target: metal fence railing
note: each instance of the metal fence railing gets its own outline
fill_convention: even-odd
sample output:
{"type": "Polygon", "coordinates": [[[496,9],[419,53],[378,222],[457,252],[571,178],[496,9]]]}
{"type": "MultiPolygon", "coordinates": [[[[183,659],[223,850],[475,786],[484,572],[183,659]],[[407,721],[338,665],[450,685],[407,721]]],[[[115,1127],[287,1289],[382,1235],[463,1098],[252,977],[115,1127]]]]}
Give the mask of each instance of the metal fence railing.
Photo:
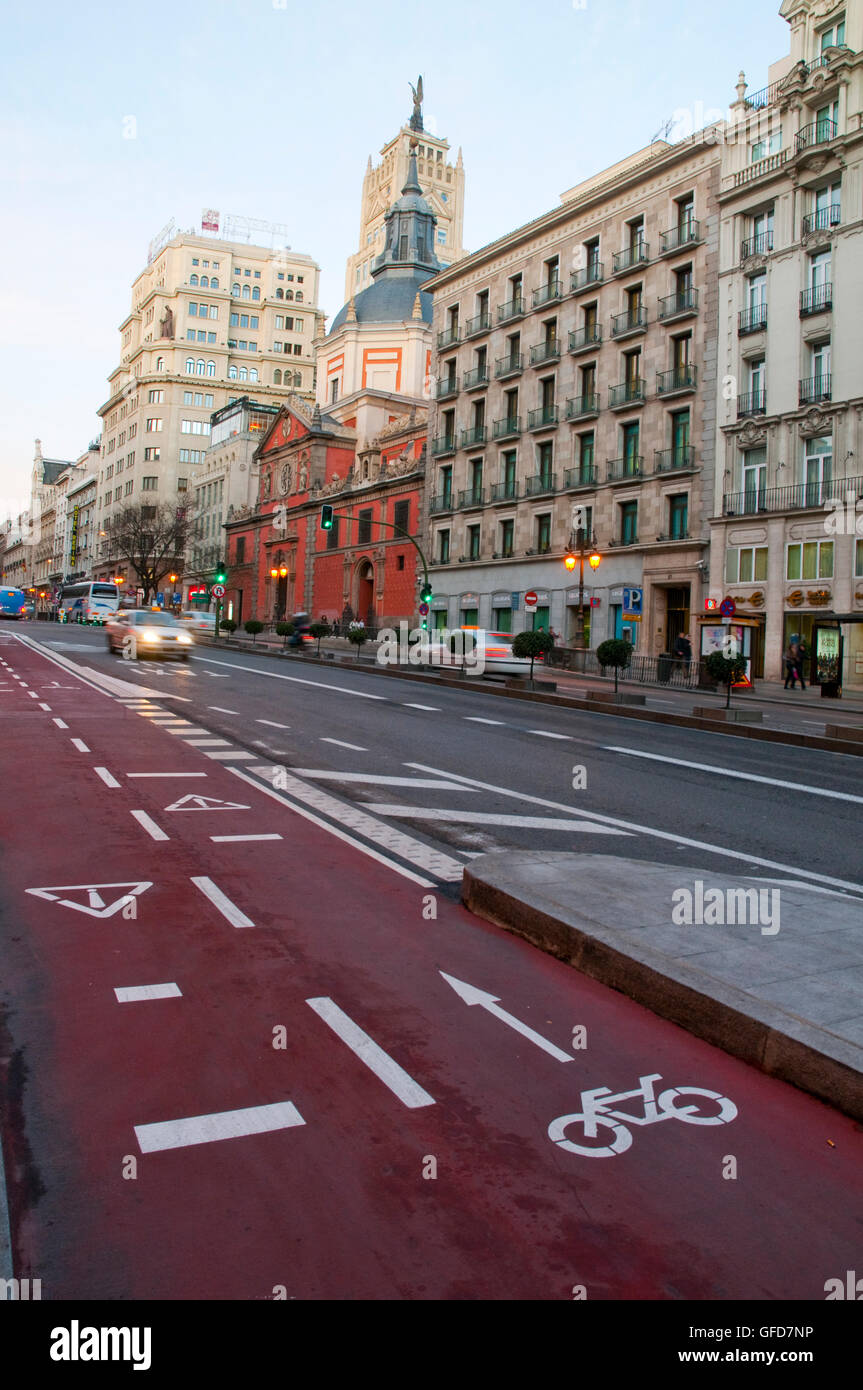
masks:
{"type": "MultiPolygon", "coordinates": [[[[667,655],[651,657],[633,653],[628,667],[619,671],[618,678],[620,684],[656,684],[682,689],[694,689],[704,685],[713,686],[715,683],[698,660],[687,661],[667,655]]],[[[575,673],[613,679],[613,669],[601,667],[595,651],[560,648],[555,648],[544,661],[547,666],[569,670],[575,673]]]]}

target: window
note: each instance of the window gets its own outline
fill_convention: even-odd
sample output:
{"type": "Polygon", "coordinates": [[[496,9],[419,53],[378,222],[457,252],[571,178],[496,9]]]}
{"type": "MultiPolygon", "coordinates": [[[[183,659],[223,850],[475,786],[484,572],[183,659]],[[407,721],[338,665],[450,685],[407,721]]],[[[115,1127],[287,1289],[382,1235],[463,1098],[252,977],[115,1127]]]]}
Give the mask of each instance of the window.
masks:
{"type": "MultiPolygon", "coordinates": [[[[188,308],[189,316],[196,317],[198,316],[198,302],[190,302],[188,308]]],[[[206,306],[202,306],[205,310],[206,306]]]]}
{"type": "Polygon", "coordinates": [[[158,489],[158,476],[144,476],[142,479],[142,491],[153,491],[158,489]]]}
{"type": "Polygon", "coordinates": [[[197,274],[192,274],[190,277],[190,285],[195,286],[199,285],[199,278],[197,274]]]}
{"type": "Polygon", "coordinates": [[[763,509],[765,501],[766,477],[767,471],[766,448],[744,451],[742,463],[742,476],[745,512],[750,512],[763,509]]]}
{"type": "Polygon", "coordinates": [[[539,554],[546,554],[551,548],[551,514],[542,514],[536,518],[536,547],[539,554]]]}
{"type": "Polygon", "coordinates": [[[251,296],[253,301],[259,301],[261,297],[260,291],[259,287],[256,286],[252,288],[252,294],[251,296]]]}
{"type": "Polygon", "coordinates": [[[114,501],[118,501],[121,499],[123,490],[122,486],[118,486],[114,492],[114,501]]]}
{"type": "Polygon", "coordinates": [[[233,380],[237,379],[238,375],[238,370],[235,365],[231,365],[228,370],[228,378],[233,380]]]}
{"type": "Polygon", "coordinates": [[[178,477],[177,482],[177,492],[188,490],[188,479],[184,477],[178,477]]]}
{"type": "Polygon", "coordinates": [[[112,478],[114,470],[113,465],[110,465],[105,469],[104,478],[106,481],[112,478]]]}
{"type": "Polygon", "coordinates": [[[202,276],[200,282],[202,287],[209,287],[209,276],[202,276]]]}
{"type": "Polygon", "coordinates": [[[190,358],[186,358],[185,367],[186,374],[194,374],[195,366],[194,359],[190,358]]]}
{"type": "Polygon", "coordinates": [[[293,344],[293,355],[298,356],[302,355],[302,344],[293,344]]]}
{"type": "Polygon", "coordinates": [[[282,373],[280,369],[274,369],[273,380],[274,384],[282,385],[282,373]]]}
{"type": "Polygon", "coordinates": [[[829,28],[821,32],[820,37],[820,51],[823,53],[827,48],[837,46],[844,46],[845,42],[845,16],[843,15],[829,28]]]}
{"type": "Polygon", "coordinates": [[[159,461],[161,453],[160,448],[154,448],[145,448],[144,453],[144,457],[145,461],[159,461]]]}
{"type": "Polygon", "coordinates": [[[638,501],[628,501],[620,505],[620,522],[621,526],[620,537],[622,544],[626,545],[636,543],[638,539],[638,501]]]}
{"type": "Polygon", "coordinates": [[[357,544],[364,545],[371,543],[372,514],[373,516],[372,508],[360,510],[358,516],[357,539],[357,544]]]}
{"type": "Polygon", "coordinates": [[[863,539],[856,540],[855,555],[855,577],[863,577],[863,539]]]}
{"type": "Polygon", "coordinates": [[[215,363],[212,361],[207,361],[207,377],[215,377],[215,363]]]}
{"type": "Polygon", "coordinates": [[[505,558],[509,558],[513,556],[514,540],[514,519],[508,519],[501,522],[501,529],[500,552],[501,556],[505,558]]]}
{"type": "Polygon", "coordinates": [[[187,419],[181,419],[181,433],[188,434],[208,434],[210,430],[209,422],[201,421],[195,421],[187,419]]]}
{"type": "Polygon", "coordinates": [[[671,495],[668,500],[669,520],[669,533],[672,539],[681,539],[687,537],[688,527],[688,494],[671,495]]]}
{"type": "Polygon", "coordinates": [[[767,580],[768,547],[729,547],[726,552],[726,582],[732,584],[736,583],[763,582],[767,580]]]}
{"type": "Polygon", "coordinates": [[[768,156],[781,150],[782,144],[782,129],[771,134],[765,139],[754,142],[750,147],[750,163],[754,163],[768,156]]]}
{"type": "Polygon", "coordinates": [[[813,541],[789,544],[786,549],[786,580],[805,580],[828,579],[833,577],[833,541],[813,541]]]}
{"type": "Polygon", "coordinates": [[[540,485],[544,487],[551,487],[552,480],[553,458],[553,443],[549,441],[539,445],[537,449],[537,466],[540,485]]]}
{"type": "Polygon", "coordinates": [[[161,417],[153,417],[146,420],[146,432],[161,432],[163,424],[163,421],[161,417]]]}
{"type": "Polygon", "coordinates": [[[210,280],[210,288],[219,288],[219,282],[218,277],[212,276],[210,280]]]}
{"type": "Polygon", "coordinates": [[[408,532],[410,525],[410,502],[406,498],[395,502],[393,512],[393,525],[401,532],[408,532]]]}
{"type": "Polygon", "coordinates": [[[157,403],[164,403],[164,391],[160,389],[149,390],[148,397],[148,403],[152,404],[157,403]]]}
{"type": "Polygon", "coordinates": [[[259,279],[261,278],[261,273],[259,270],[255,270],[254,273],[254,278],[259,279]]]}
{"type": "Polygon", "coordinates": [[[197,464],[203,461],[203,451],[184,449],[179,449],[179,462],[186,463],[197,464]]]}
{"type": "Polygon", "coordinates": [[[467,527],[468,551],[468,557],[471,561],[480,559],[481,539],[481,526],[478,524],[474,524],[467,527]]]}
{"type": "Polygon", "coordinates": [[[134,480],[130,480],[125,483],[124,495],[129,496],[133,494],[134,486],[134,480]]]}
{"type": "Polygon", "coordinates": [[[439,563],[445,564],[449,562],[450,554],[450,529],[444,529],[437,532],[438,550],[437,558],[439,563]]]}

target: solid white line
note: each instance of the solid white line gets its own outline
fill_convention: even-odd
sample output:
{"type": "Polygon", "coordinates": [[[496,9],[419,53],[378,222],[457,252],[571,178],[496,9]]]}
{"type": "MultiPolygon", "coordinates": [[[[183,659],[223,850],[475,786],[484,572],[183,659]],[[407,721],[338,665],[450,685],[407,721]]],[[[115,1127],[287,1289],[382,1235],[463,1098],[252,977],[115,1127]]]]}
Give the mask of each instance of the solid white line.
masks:
{"type": "Polygon", "coordinates": [[[182,997],[182,992],[175,983],[160,984],[132,987],[115,987],[114,992],[119,1002],[135,1002],[156,999],[182,997]]]}
{"type": "MultiPolygon", "coordinates": [[[[292,801],[281,795],[271,787],[263,786],[243,769],[234,767],[229,769],[233,774],[294,812],[387,868],[421,886],[432,888],[436,886],[435,882],[416,873],[360,841],[292,801]]],[[[429,852],[426,847],[412,841],[410,843],[429,852]]]]}
{"type": "Polygon", "coordinates": [[[267,841],[282,840],[283,837],[277,833],[259,833],[261,834],[215,835],[211,835],[210,838],[213,842],[223,843],[253,841],[267,841]]]}
{"type": "Polygon", "coordinates": [[[597,825],[592,822],[541,817],[536,817],[430,808],[416,808],[395,804],[368,804],[365,809],[370,813],[386,817],[395,817],[470,824],[563,831],[574,831],[601,834],[622,835],[628,832],[597,825]]]}
{"type": "Polygon", "coordinates": [[[254,927],[254,923],[225,895],[208,876],[191,877],[191,882],[203,893],[232,925],[237,928],[254,927]]]}
{"type": "Polygon", "coordinates": [[[212,659],[197,657],[196,659],[230,667],[231,669],[248,672],[260,676],[311,686],[316,689],[322,689],[331,690],[337,693],[370,700],[383,701],[387,698],[379,695],[362,692],[324,682],[310,680],[286,675],[261,669],[239,665],[233,662],[216,661],[212,659]]]}
{"type": "Polygon", "coordinates": [[[77,750],[83,753],[88,753],[91,751],[84,741],[78,738],[72,738],[70,741],[77,750]]]}
{"type": "Polygon", "coordinates": [[[40,703],[40,709],[47,712],[51,712],[51,706],[44,703],[40,703]]]}
{"type": "Polygon", "coordinates": [[[440,712],[440,707],[433,707],[421,704],[410,702],[402,702],[404,707],[418,709],[416,710],[431,712],[440,712]]]}
{"type": "Polygon", "coordinates": [[[205,752],[205,756],[212,759],[221,760],[230,758],[244,760],[249,759],[253,759],[257,756],[245,751],[235,750],[230,751],[221,751],[205,752]]]}
{"type": "Polygon", "coordinates": [[[334,738],[322,737],[320,741],[326,742],[353,751],[368,751],[368,749],[357,745],[334,738]]]}
{"type": "Polygon", "coordinates": [[[127,773],[126,776],[130,778],[192,778],[207,777],[208,773],[195,771],[197,772],[135,772],[127,773]]]}
{"type": "Polygon", "coordinates": [[[265,719],[255,719],[257,723],[285,730],[290,729],[290,726],[265,719]]]}
{"type": "Polygon", "coordinates": [[[135,1134],[142,1154],[257,1134],[273,1132],[306,1123],[290,1101],[272,1104],[158,1123],[134,1126],[135,1134]]]}
{"type": "Polygon", "coordinates": [[[116,788],[121,785],[105,767],[95,767],[93,770],[109,788],[116,788]]]}
{"type": "Polygon", "coordinates": [[[545,731],[537,730],[534,729],[525,731],[536,736],[537,736],[564,741],[569,741],[569,736],[545,731]]]}
{"type": "Polygon", "coordinates": [[[574,816],[580,815],[601,824],[606,824],[685,847],[698,849],[711,854],[798,875],[803,872],[807,878],[858,893],[863,892],[863,885],[839,878],[807,870],[801,871],[800,867],[762,858],[752,854],[684,837],[678,833],[666,832],[650,826],[622,820],[583,810],[577,812],[564,804],[483,782],[419,763],[405,763],[407,767],[459,781],[478,788],[532,804],[570,813],[574,816]]]}
{"type": "Polygon", "coordinates": [[[229,709],[221,707],[208,706],[209,709],[216,712],[221,712],[232,715],[238,715],[240,712],[229,709]]]}
{"type": "Polygon", "coordinates": [[[863,796],[811,786],[801,781],[789,781],[733,770],[727,768],[643,752],[623,747],[611,746],[603,746],[604,750],[635,757],[672,764],[679,767],[702,771],[730,778],[754,782],[827,798],[863,804],[863,796]]]}
{"type": "Polygon", "coordinates": [[[346,1045],[388,1088],[408,1109],[420,1108],[435,1104],[434,1099],[398,1064],[329,998],[321,997],[305,1000],[315,1013],[327,1024],[346,1045]]]}
{"type": "Polygon", "coordinates": [[[148,814],[142,810],[132,810],[131,814],[153,839],[159,841],[166,841],[170,838],[168,834],[164,832],[148,814]]]}
{"type": "Polygon", "coordinates": [[[326,770],[291,768],[294,776],[320,780],[328,780],[340,782],[369,784],[430,789],[471,791],[460,784],[438,779],[413,777],[403,777],[364,773],[350,773],[326,770]]]}
{"type": "Polygon", "coordinates": [[[504,727],[504,721],[471,716],[464,717],[467,722],[475,722],[486,725],[499,726],[504,727]]]}

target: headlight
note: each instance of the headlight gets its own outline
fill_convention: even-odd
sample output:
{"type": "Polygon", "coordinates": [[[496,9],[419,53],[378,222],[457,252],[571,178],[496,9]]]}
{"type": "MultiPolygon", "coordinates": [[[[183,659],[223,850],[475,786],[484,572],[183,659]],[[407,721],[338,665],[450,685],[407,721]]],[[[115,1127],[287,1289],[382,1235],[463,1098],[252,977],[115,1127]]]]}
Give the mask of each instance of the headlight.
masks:
{"type": "Polygon", "coordinates": [[[141,631],[140,636],[142,641],[149,642],[157,642],[161,640],[161,635],[155,628],[149,627],[144,627],[141,631]]]}
{"type": "Polygon", "coordinates": [[[192,644],[192,639],[190,635],[186,633],[180,633],[178,636],[178,641],[179,643],[188,645],[192,644]]]}

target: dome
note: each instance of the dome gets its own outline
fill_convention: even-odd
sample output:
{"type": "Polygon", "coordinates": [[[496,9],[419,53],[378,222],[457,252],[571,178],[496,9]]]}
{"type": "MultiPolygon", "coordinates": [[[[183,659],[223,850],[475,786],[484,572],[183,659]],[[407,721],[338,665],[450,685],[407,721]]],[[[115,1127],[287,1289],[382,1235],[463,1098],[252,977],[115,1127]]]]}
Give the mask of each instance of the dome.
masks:
{"type": "MultiPolygon", "coordinates": [[[[412,319],[416,295],[420,292],[421,318],[426,324],[431,325],[433,313],[433,296],[421,290],[421,286],[430,278],[429,273],[420,272],[406,276],[385,276],[377,280],[354,298],[353,303],[358,323],[396,323],[412,319]]],[[[338,330],[346,321],[349,305],[344,305],[335,318],[329,330],[328,336],[338,330]]]]}

